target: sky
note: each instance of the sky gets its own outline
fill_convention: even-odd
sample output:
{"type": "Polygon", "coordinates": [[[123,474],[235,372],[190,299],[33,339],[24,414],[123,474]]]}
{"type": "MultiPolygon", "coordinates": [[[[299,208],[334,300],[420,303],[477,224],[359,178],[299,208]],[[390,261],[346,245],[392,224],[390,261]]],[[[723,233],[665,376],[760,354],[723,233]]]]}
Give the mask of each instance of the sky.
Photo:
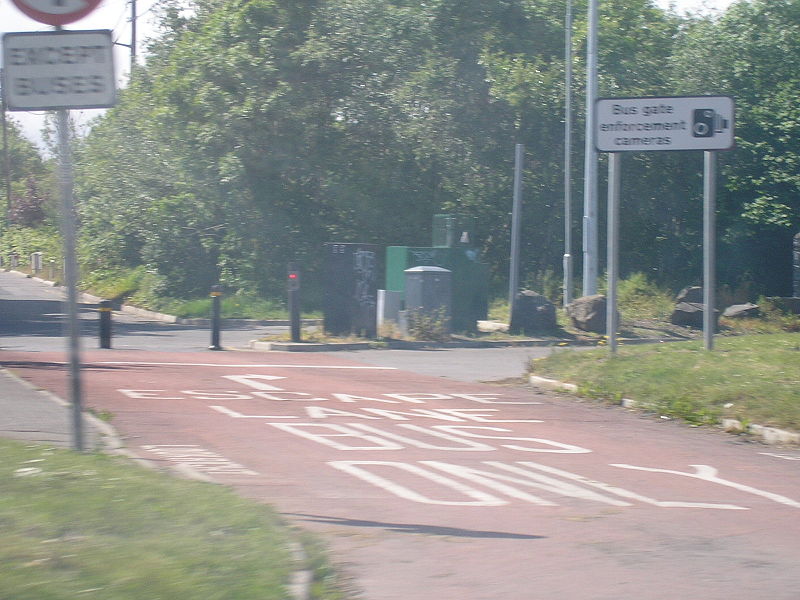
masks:
{"type": "MultiPolygon", "coordinates": [[[[113,33],[113,40],[121,44],[130,44],[131,30],[130,25],[131,9],[129,0],[103,0],[97,9],[84,18],[65,27],[72,30],[111,29],[113,33]]],[[[11,0],[0,0],[0,34],[8,32],[47,31],[53,28],[29,18],[18,9],[11,0]]],[[[159,0],[137,0],[137,39],[138,53],[141,58],[146,38],[153,35],[154,28],[153,9],[159,0]]],[[[677,12],[694,11],[710,12],[726,9],[734,0],[656,0],[657,4],[666,9],[672,4],[677,12]]],[[[14,112],[11,117],[21,123],[24,132],[30,139],[39,143],[43,119],[43,113],[21,112],[14,112]]],[[[130,62],[130,49],[123,46],[115,46],[116,75],[120,86],[124,86],[130,62]]],[[[84,124],[102,111],[93,110],[72,111],[72,115],[79,124],[84,124]]]]}

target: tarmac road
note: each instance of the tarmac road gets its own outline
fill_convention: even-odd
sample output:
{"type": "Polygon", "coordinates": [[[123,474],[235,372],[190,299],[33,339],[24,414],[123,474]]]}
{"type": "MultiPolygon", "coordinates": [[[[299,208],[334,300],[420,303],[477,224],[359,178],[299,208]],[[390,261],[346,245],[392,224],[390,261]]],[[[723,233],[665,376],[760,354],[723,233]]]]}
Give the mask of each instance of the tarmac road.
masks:
{"type": "MultiPolygon", "coordinates": [[[[455,355],[433,351],[417,359],[403,359],[376,352],[368,355],[185,351],[117,350],[85,352],[86,405],[111,415],[111,422],[134,454],[165,465],[181,465],[210,480],[235,487],[242,494],[272,504],[293,523],[322,534],[360,597],[371,600],[600,600],[751,599],[796,600],[800,586],[800,477],[800,452],[740,442],[733,437],[516,386],[487,385],[468,381],[415,373],[389,363],[427,358],[426,369],[455,355]]],[[[0,352],[1,364],[32,383],[63,397],[68,389],[63,352],[6,349],[0,352]]],[[[490,364],[497,349],[485,349],[472,360],[490,364]]]]}
{"type": "MultiPolygon", "coordinates": [[[[371,363],[377,362],[419,373],[465,381],[492,381],[519,377],[523,374],[530,359],[547,355],[552,349],[545,347],[492,348],[492,352],[471,348],[416,350],[365,350],[340,352],[341,356],[371,363]]],[[[0,348],[35,352],[59,350],[65,347],[63,335],[64,320],[62,305],[63,291],[13,272],[0,272],[0,348]]],[[[115,311],[113,315],[113,348],[118,349],[160,351],[207,351],[211,341],[208,327],[173,324],[150,320],[115,311]]],[[[271,333],[288,331],[287,327],[240,324],[234,327],[225,324],[221,336],[223,347],[248,350],[250,341],[271,333]]],[[[91,349],[99,346],[96,306],[83,303],[80,308],[83,349],[91,349]]]]}

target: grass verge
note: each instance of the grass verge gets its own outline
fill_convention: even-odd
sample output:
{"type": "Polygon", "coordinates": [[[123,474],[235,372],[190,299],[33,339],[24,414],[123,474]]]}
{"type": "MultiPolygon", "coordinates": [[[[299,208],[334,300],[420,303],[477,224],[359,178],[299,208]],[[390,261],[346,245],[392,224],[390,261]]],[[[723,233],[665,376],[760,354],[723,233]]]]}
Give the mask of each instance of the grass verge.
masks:
{"type": "MultiPolygon", "coordinates": [[[[51,600],[89,598],[124,600],[190,598],[237,600],[288,599],[285,585],[292,569],[308,566],[293,564],[288,548],[289,530],[268,507],[240,498],[224,487],[177,479],[133,465],[124,458],[82,454],[0,439],[0,527],[4,537],[0,549],[0,596],[17,600],[51,600]]],[[[330,600],[338,598],[324,560],[313,557],[315,577],[314,598],[330,600]]]]}
{"type": "Polygon", "coordinates": [[[607,349],[583,351],[564,350],[534,362],[532,368],[534,374],[576,384],[581,395],[618,401],[624,398],[634,399],[648,409],[663,415],[683,419],[694,424],[710,424],[721,418],[735,418],[746,424],[753,423],[800,431],[800,334],[785,333],[718,338],[713,352],[704,351],[702,342],[676,342],[619,348],[618,355],[611,357],[607,349]]]}

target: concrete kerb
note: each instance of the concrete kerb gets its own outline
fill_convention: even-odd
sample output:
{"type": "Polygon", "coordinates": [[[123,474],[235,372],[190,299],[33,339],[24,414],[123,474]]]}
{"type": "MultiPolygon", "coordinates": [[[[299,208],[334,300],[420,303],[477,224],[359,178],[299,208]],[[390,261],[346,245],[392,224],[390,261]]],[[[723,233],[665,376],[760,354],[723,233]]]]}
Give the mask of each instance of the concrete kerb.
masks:
{"type": "MultiPolygon", "coordinates": [[[[402,349],[409,350],[432,349],[481,348],[536,347],[602,346],[599,340],[528,339],[508,340],[477,340],[464,339],[446,342],[424,341],[390,340],[339,343],[333,342],[292,342],[251,340],[250,349],[256,351],[313,352],[329,352],[341,350],[386,349],[402,349]]],[[[626,340],[622,343],[632,344],[663,343],[669,341],[682,341],[678,339],[651,339],[644,338],[626,340]]]]}
{"type": "MultiPolygon", "coordinates": [[[[748,434],[768,445],[800,445],[800,433],[756,424],[745,424],[738,420],[726,418],[720,420],[719,425],[725,432],[733,434],[748,434]]],[[[578,390],[578,385],[529,374],[529,384],[535,387],[575,394],[578,390]]],[[[620,405],[625,408],[634,409],[641,408],[642,404],[633,399],[623,398],[620,405]]]]}
{"type": "MultiPolygon", "coordinates": [[[[124,304],[119,308],[120,312],[146,319],[167,323],[172,323],[182,325],[211,326],[211,319],[205,318],[185,318],[146,309],[130,305],[124,304]]],[[[222,325],[234,326],[239,325],[268,326],[289,326],[291,321],[278,319],[271,320],[241,319],[222,319],[222,325]]],[[[96,304],[106,299],[85,293],[81,293],[81,301],[96,304]]],[[[305,326],[312,326],[321,324],[321,319],[304,319],[301,323],[305,326]]]]}
{"type": "Polygon", "coordinates": [[[507,341],[497,340],[468,340],[447,342],[392,340],[336,343],[332,342],[325,343],[309,342],[275,342],[252,340],[249,349],[257,351],[312,352],[329,352],[341,350],[390,349],[416,350],[427,349],[482,348],[507,347],[540,347],[560,345],[588,345],[585,343],[577,342],[573,343],[557,342],[550,340],[511,340],[507,341]]]}

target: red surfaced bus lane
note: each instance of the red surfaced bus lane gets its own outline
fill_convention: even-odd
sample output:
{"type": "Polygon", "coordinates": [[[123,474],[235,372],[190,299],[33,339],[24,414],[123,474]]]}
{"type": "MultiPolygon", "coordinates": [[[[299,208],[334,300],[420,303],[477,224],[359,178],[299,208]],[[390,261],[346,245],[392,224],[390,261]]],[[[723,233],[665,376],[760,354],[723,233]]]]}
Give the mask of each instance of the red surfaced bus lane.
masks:
{"type": "MultiPolygon", "coordinates": [[[[325,355],[222,353],[213,355],[107,351],[87,353],[84,372],[87,407],[106,412],[132,453],[164,465],[179,465],[276,507],[293,522],[323,535],[363,596],[371,600],[536,599],[594,600],[765,597],[795,600],[798,587],[800,484],[796,462],[722,435],[521,388],[455,382],[325,355]]],[[[2,363],[35,384],[64,396],[67,370],[58,354],[1,352],[2,363]]]]}

